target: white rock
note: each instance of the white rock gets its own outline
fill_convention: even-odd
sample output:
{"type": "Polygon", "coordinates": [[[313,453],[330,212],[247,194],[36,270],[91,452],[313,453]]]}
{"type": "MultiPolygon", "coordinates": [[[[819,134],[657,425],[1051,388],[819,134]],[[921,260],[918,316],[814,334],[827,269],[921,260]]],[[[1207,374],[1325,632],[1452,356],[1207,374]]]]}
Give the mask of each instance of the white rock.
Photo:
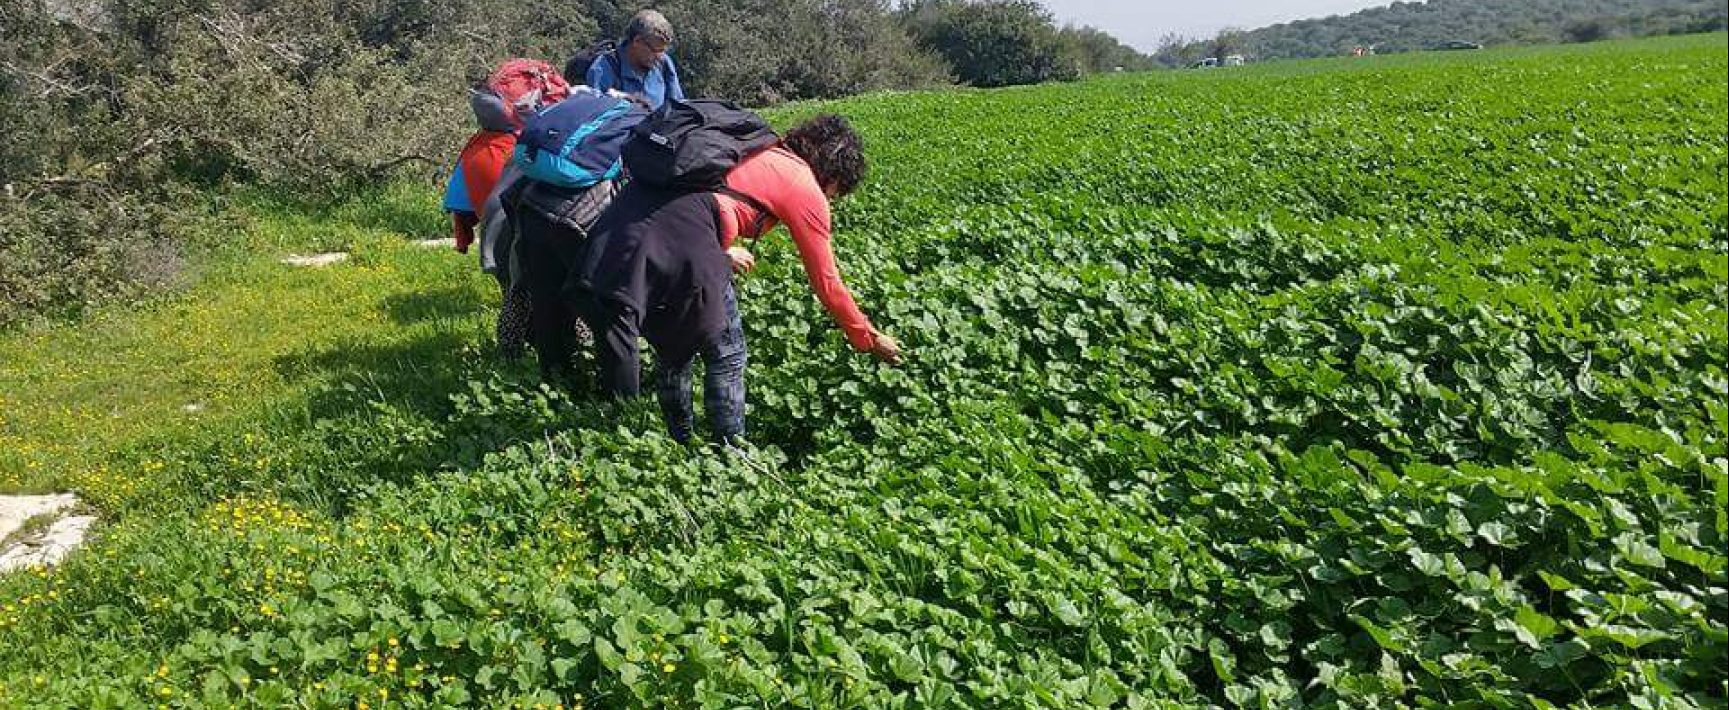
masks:
{"type": "Polygon", "coordinates": [[[334,252],[312,255],[290,255],[281,261],[285,264],[300,267],[321,267],[345,261],[349,258],[349,254],[342,252],[334,252]]]}
{"type": "Polygon", "coordinates": [[[0,496],[0,541],[12,536],[29,520],[44,515],[57,516],[45,529],[28,533],[13,539],[0,549],[0,573],[41,565],[53,565],[82,543],[89,529],[98,519],[87,515],[59,516],[78,505],[78,499],[70,494],[24,496],[0,496]]]}
{"type": "Polygon", "coordinates": [[[47,495],[12,495],[0,496],[0,539],[4,539],[18,529],[27,520],[39,515],[56,513],[77,504],[77,497],[71,494],[51,494],[47,495]]]}
{"type": "Polygon", "coordinates": [[[83,542],[88,531],[98,519],[93,516],[68,516],[56,520],[41,535],[33,535],[0,552],[0,573],[37,566],[53,566],[83,542]]]}

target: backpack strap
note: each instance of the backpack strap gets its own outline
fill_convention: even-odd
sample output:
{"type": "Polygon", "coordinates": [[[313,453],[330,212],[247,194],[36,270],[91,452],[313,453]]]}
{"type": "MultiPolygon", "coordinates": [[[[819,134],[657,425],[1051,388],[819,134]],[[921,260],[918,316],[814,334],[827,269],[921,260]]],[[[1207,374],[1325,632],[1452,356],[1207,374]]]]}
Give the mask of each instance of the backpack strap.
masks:
{"type": "Polygon", "coordinates": [[[751,229],[752,239],[761,238],[763,226],[770,217],[774,216],[771,210],[761,201],[743,192],[723,184],[714,191],[720,194],[724,194],[747,204],[757,211],[758,215],[751,229]]]}

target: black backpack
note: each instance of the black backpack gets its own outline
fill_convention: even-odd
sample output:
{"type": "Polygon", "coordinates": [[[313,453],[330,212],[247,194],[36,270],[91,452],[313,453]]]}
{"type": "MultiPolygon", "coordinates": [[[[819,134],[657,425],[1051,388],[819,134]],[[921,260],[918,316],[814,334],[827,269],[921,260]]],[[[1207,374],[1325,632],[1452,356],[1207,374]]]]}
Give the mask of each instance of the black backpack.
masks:
{"type": "Polygon", "coordinates": [[[604,58],[612,63],[615,75],[622,75],[622,66],[616,42],[610,39],[603,39],[576,53],[566,64],[562,73],[566,81],[573,86],[587,84],[587,75],[594,62],[604,58]]]}
{"type": "Polygon", "coordinates": [[[758,115],[731,102],[714,99],[669,100],[646,120],[631,129],[631,136],[622,149],[623,164],[631,179],[665,189],[689,192],[734,192],[724,186],[725,175],[746,157],[773,146],[779,139],[769,124],[758,115]]]}

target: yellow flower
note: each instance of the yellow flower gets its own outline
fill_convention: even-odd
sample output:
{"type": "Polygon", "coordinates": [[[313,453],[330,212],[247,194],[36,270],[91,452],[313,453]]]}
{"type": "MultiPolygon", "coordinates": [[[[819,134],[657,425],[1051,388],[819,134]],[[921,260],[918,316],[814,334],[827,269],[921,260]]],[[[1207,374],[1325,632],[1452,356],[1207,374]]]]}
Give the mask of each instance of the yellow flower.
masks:
{"type": "Polygon", "coordinates": [[[676,669],[675,665],[671,663],[666,663],[668,664],[663,665],[662,669],[664,673],[673,673],[676,669]]]}

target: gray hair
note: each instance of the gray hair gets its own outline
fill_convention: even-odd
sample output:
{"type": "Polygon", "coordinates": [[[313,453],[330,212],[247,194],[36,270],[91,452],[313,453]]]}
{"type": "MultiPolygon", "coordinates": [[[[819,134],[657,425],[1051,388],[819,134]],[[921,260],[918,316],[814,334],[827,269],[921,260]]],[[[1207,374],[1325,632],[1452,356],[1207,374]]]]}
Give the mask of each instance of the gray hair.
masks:
{"type": "Polygon", "coordinates": [[[661,43],[670,45],[673,40],[673,30],[669,21],[658,11],[651,9],[644,9],[632,16],[624,31],[623,36],[619,44],[621,48],[628,45],[638,37],[646,37],[661,43]]]}

